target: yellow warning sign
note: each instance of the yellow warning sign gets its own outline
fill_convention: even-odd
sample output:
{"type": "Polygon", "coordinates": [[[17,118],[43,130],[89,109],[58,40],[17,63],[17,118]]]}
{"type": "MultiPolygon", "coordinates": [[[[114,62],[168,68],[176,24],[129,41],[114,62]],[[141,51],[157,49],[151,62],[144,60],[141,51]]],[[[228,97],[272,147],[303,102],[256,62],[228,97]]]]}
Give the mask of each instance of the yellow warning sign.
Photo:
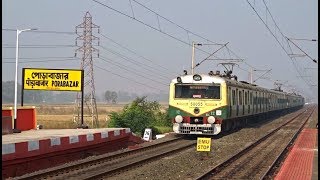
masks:
{"type": "Polygon", "coordinates": [[[211,138],[197,138],[197,151],[210,151],[211,145],[211,138]]]}

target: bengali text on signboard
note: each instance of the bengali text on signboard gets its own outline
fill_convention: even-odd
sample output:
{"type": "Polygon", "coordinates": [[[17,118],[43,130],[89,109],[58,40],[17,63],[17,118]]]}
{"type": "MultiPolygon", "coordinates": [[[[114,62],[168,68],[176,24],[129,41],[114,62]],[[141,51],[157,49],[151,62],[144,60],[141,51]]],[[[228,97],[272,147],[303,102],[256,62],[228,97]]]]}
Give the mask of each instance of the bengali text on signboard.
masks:
{"type": "Polygon", "coordinates": [[[26,90],[42,90],[63,91],[81,91],[82,83],[82,70],[68,69],[40,69],[24,68],[23,71],[23,89],[26,90]]]}

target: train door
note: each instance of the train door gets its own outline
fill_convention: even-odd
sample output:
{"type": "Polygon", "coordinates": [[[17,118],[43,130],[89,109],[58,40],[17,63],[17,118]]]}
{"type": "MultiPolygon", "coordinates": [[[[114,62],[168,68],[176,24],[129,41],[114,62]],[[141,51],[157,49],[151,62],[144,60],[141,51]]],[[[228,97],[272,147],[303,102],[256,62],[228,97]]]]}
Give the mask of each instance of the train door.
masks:
{"type": "Polygon", "coordinates": [[[248,112],[249,114],[252,113],[250,112],[251,110],[252,109],[253,112],[253,102],[252,102],[252,98],[254,98],[252,97],[252,92],[249,92],[249,107],[248,107],[248,112]],[[252,107],[252,108],[251,108],[252,107]]]}
{"type": "Polygon", "coordinates": [[[238,96],[239,98],[239,92],[237,88],[236,91],[236,116],[240,115],[239,114],[239,101],[238,96]]]}
{"type": "Polygon", "coordinates": [[[247,91],[245,97],[246,95],[245,99],[246,97],[246,105],[247,111],[245,112],[249,114],[250,112],[250,104],[249,95],[249,91],[247,91]]]}
{"type": "Polygon", "coordinates": [[[229,108],[228,114],[230,118],[232,114],[232,105],[233,101],[232,103],[231,92],[231,87],[228,87],[228,93],[227,91],[228,97],[228,108],[229,106],[228,110],[229,108]]]}
{"type": "Polygon", "coordinates": [[[266,112],[267,110],[267,93],[263,93],[264,98],[262,99],[264,99],[263,104],[263,108],[264,106],[263,111],[266,112]]]}
{"type": "Polygon", "coordinates": [[[231,93],[232,97],[232,109],[231,116],[237,115],[236,114],[236,108],[237,110],[236,105],[237,107],[236,100],[236,90],[234,89],[232,89],[232,95],[231,93]]]}
{"type": "Polygon", "coordinates": [[[257,92],[255,92],[255,99],[254,104],[255,112],[256,114],[258,109],[257,102],[258,104],[257,99],[257,92]]]}
{"type": "Polygon", "coordinates": [[[239,115],[243,115],[243,96],[242,98],[243,94],[242,92],[244,91],[240,90],[238,91],[239,95],[238,94],[239,102],[239,113],[240,111],[239,115]]]}
{"type": "Polygon", "coordinates": [[[259,101],[259,111],[261,114],[262,106],[262,96],[261,98],[262,94],[263,93],[259,92],[258,103],[259,101]]]}
{"type": "Polygon", "coordinates": [[[242,100],[243,98],[242,107],[242,114],[243,116],[245,114],[246,104],[247,106],[246,101],[246,96],[245,98],[246,91],[245,93],[243,89],[242,92],[242,100]]]}

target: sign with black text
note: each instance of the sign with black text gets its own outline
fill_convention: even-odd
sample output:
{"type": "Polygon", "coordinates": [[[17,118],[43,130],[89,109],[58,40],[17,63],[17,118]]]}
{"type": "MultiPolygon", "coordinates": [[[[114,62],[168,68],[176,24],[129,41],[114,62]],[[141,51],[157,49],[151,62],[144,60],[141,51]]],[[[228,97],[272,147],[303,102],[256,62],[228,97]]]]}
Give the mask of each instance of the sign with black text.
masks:
{"type": "Polygon", "coordinates": [[[143,138],[146,142],[147,141],[151,140],[152,136],[152,129],[148,128],[146,128],[144,134],[143,138]]]}
{"type": "Polygon", "coordinates": [[[27,68],[23,68],[23,89],[26,90],[39,90],[62,91],[81,91],[82,85],[82,79],[83,77],[82,70],[70,69],[47,69],[27,68]]]}
{"type": "Polygon", "coordinates": [[[197,151],[210,151],[211,145],[211,138],[199,138],[198,136],[197,141],[197,151]]]}

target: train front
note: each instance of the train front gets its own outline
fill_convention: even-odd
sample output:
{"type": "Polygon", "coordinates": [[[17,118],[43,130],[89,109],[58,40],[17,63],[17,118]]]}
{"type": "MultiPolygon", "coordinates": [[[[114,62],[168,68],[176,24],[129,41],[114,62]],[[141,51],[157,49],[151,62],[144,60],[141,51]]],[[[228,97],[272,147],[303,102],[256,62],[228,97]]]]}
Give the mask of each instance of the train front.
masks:
{"type": "Polygon", "coordinates": [[[226,90],[226,84],[223,78],[216,76],[202,75],[196,74],[194,75],[185,75],[172,80],[170,84],[169,103],[169,115],[173,122],[173,132],[180,134],[194,134],[215,135],[221,132],[221,126],[222,120],[226,118],[227,114],[226,109],[227,105],[226,90]]]}

